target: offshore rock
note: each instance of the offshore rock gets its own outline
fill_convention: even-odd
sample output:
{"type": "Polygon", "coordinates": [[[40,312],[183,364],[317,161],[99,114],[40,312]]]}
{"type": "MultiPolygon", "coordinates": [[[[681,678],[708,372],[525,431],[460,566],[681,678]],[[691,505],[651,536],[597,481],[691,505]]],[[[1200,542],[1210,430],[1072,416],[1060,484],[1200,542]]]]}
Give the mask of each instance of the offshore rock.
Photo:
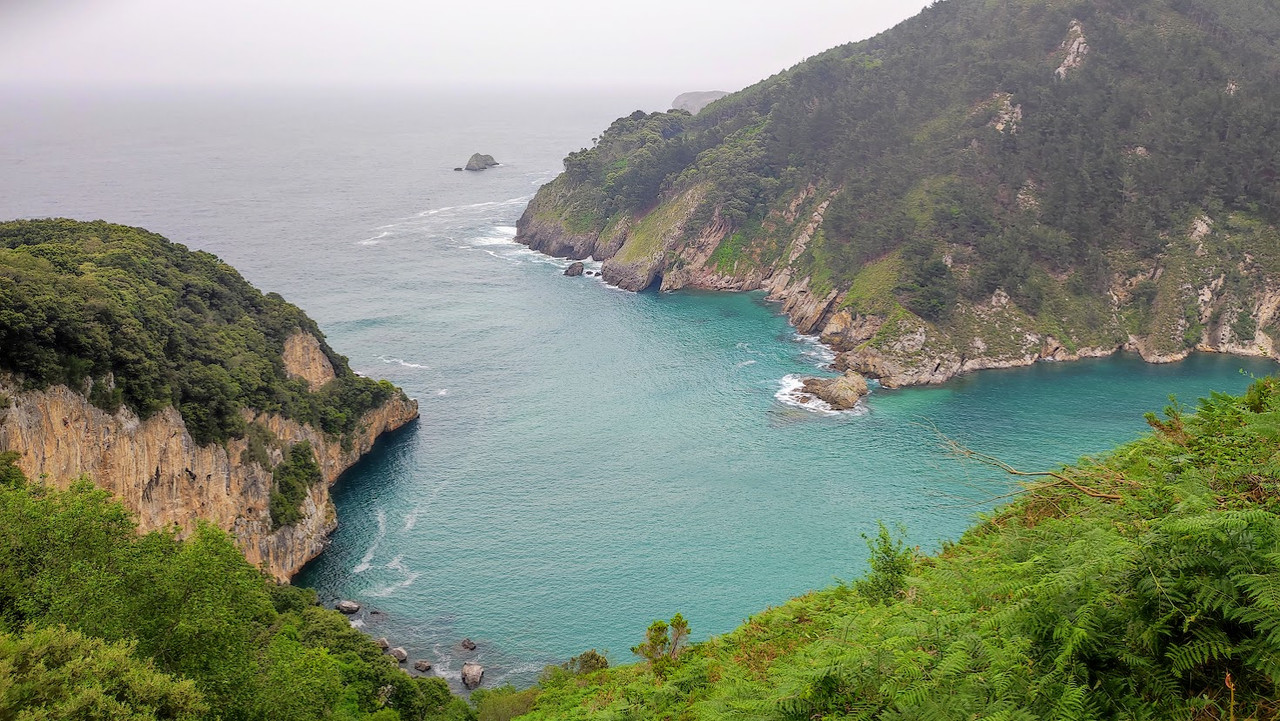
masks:
{"type": "Polygon", "coordinates": [[[477,153],[472,155],[465,166],[465,170],[470,171],[480,171],[500,165],[491,155],[477,153]]]}
{"type": "MultiPolygon", "coordinates": [[[[262,567],[279,581],[285,581],[322,551],[338,520],[328,490],[334,481],[372,448],[380,435],[404,426],[419,416],[417,403],[399,394],[363,416],[346,449],[340,439],[280,415],[242,410],[244,420],[264,426],[286,446],[309,440],[321,471],[322,482],[311,488],[301,507],[304,516],[297,524],[273,530],[269,509],[271,470],[243,460],[249,441],[243,438],[201,447],[192,439],[178,411],[170,406],[143,420],[126,407],[111,415],[92,405],[84,395],[62,385],[40,390],[24,390],[21,378],[0,373],[0,392],[12,398],[12,405],[0,420],[0,447],[21,452],[17,464],[29,478],[44,478],[47,485],[64,489],[83,475],[118,498],[137,517],[140,533],[177,526],[182,535],[192,532],[201,519],[230,532],[249,563],[262,567]]],[[[299,367],[312,374],[316,367],[299,367]]]]}
{"type": "Polygon", "coordinates": [[[408,652],[402,647],[397,647],[390,649],[389,653],[397,662],[404,663],[408,658],[408,652]]]}
{"type": "Polygon", "coordinates": [[[388,650],[390,647],[388,639],[384,637],[377,639],[375,643],[384,651],[388,650]]]}
{"type": "Polygon", "coordinates": [[[461,642],[460,646],[464,649],[468,651],[472,651],[476,650],[477,646],[473,641],[467,638],[461,642]]]}
{"type": "Polygon", "coordinates": [[[585,268],[583,262],[574,262],[565,270],[563,274],[568,277],[574,277],[583,276],[585,268]]]}
{"type": "Polygon", "coordinates": [[[361,609],[361,605],[356,602],[348,600],[341,600],[335,606],[335,610],[348,615],[357,613],[361,609]]]}
{"type": "Polygon", "coordinates": [[[425,660],[416,660],[413,665],[414,669],[420,672],[429,672],[432,668],[432,664],[425,660]]]}
{"type": "Polygon", "coordinates": [[[470,690],[479,687],[482,681],[484,672],[484,668],[478,664],[471,662],[465,662],[461,671],[461,680],[465,687],[470,690]]]}
{"type": "Polygon", "coordinates": [[[853,371],[848,371],[842,376],[834,379],[824,378],[811,378],[803,380],[803,391],[824,401],[830,405],[832,409],[841,411],[853,409],[861,398],[867,395],[869,391],[866,379],[858,373],[853,371]]]}

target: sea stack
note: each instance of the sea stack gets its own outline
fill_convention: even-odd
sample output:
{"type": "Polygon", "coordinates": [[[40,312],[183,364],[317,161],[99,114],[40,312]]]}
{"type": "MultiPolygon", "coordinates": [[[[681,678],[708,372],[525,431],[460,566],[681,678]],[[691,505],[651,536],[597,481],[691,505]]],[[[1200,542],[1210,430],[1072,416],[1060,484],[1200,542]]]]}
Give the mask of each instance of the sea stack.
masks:
{"type": "Polygon", "coordinates": [[[465,166],[465,170],[470,171],[481,171],[499,165],[499,163],[490,155],[477,153],[472,155],[465,166]]]}
{"type": "Polygon", "coordinates": [[[818,398],[829,404],[833,410],[843,411],[853,409],[858,401],[869,392],[867,381],[862,375],[853,371],[847,371],[843,376],[836,378],[811,378],[803,380],[803,392],[818,398]]]}

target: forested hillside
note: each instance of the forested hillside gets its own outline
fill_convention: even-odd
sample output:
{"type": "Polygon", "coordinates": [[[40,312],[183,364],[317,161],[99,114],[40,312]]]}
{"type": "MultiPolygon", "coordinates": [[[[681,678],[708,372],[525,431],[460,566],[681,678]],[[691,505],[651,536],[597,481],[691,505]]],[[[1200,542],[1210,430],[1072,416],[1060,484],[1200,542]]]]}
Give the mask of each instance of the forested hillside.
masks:
{"type": "Polygon", "coordinates": [[[698,114],[638,112],[614,122],[591,147],[568,155],[564,173],[541,189],[521,220],[519,240],[547,253],[606,258],[605,279],[625,288],[767,289],[781,301],[802,330],[821,332],[843,353],[840,364],[883,377],[891,385],[940,380],[962,370],[1135,349],[1151,360],[1175,359],[1194,347],[1273,355],[1280,300],[1280,185],[1276,184],[1280,151],[1280,11],[1268,0],[946,0],[877,37],[835,48],[713,104],[698,114]]]}
{"type": "Polygon", "coordinates": [[[393,386],[357,376],[327,344],[311,318],[276,294],[257,291],[230,266],[210,254],[191,250],[144,230],[100,222],[45,220],[0,222],[0,370],[20,374],[27,387],[40,388],[59,383],[85,392],[94,404],[112,413],[123,404],[145,419],[166,405],[178,408],[192,437],[201,445],[246,435],[241,409],[274,412],[338,436],[351,432],[362,414],[388,400],[396,391],[393,386]],[[334,381],[312,392],[306,380],[288,376],[283,359],[287,338],[302,331],[315,337],[334,372],[334,381]]]}

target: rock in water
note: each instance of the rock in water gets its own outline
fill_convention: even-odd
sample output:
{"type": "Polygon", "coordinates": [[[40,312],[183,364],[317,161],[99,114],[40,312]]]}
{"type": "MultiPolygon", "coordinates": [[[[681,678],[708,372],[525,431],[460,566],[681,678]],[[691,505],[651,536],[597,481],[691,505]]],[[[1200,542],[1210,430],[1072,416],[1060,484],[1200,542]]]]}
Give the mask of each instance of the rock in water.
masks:
{"type": "Polygon", "coordinates": [[[348,600],[342,600],[335,605],[335,609],[342,613],[350,615],[358,612],[361,608],[361,604],[348,600]]]}
{"type": "Polygon", "coordinates": [[[811,378],[803,380],[803,391],[826,402],[835,410],[849,410],[855,407],[856,403],[868,393],[868,386],[864,377],[853,371],[847,371],[844,376],[832,379],[822,378],[811,378]]]}
{"type": "Polygon", "coordinates": [[[477,153],[472,155],[465,166],[465,170],[472,171],[480,171],[500,164],[491,156],[477,153]]]}
{"type": "Polygon", "coordinates": [[[390,655],[399,662],[402,663],[406,661],[408,657],[407,651],[402,647],[395,647],[390,650],[390,655]]]}
{"type": "Polygon", "coordinates": [[[477,646],[471,639],[465,638],[460,644],[462,648],[468,651],[472,651],[476,650],[477,646]]]}
{"type": "Polygon", "coordinates": [[[376,643],[381,649],[385,651],[390,648],[388,639],[387,640],[385,637],[377,639],[376,643]]]}
{"type": "Polygon", "coordinates": [[[582,276],[584,273],[584,264],[581,262],[573,262],[564,272],[564,276],[573,277],[582,276]]]}
{"type": "Polygon", "coordinates": [[[414,669],[420,672],[429,672],[432,668],[432,664],[425,660],[416,660],[413,665],[414,669]]]}
{"type": "Polygon", "coordinates": [[[484,672],[484,668],[478,664],[471,662],[465,662],[461,671],[461,679],[465,687],[470,690],[477,688],[481,683],[484,672]]]}

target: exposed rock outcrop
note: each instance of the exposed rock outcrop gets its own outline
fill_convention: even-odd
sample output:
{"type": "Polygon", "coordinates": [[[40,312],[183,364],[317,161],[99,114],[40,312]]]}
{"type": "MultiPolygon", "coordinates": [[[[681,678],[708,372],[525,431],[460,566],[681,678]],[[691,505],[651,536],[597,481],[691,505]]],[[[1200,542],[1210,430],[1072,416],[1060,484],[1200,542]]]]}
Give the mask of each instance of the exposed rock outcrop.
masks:
{"type": "Polygon", "coordinates": [[[695,115],[712,102],[730,94],[724,91],[694,91],[680,94],[671,103],[671,109],[684,110],[695,115]]]}
{"type": "Polygon", "coordinates": [[[465,167],[466,171],[480,171],[500,165],[491,155],[476,153],[470,157],[465,167]]]}
{"type": "Polygon", "coordinates": [[[856,371],[846,371],[845,375],[835,378],[808,378],[803,381],[803,392],[823,400],[834,410],[841,411],[853,409],[861,398],[867,395],[869,391],[866,379],[856,371]]]}
{"type": "Polygon", "coordinates": [[[319,340],[309,332],[297,332],[285,340],[283,360],[286,371],[291,378],[303,378],[308,382],[309,390],[314,392],[336,377],[332,363],[322,350],[319,340]]]}
{"type": "Polygon", "coordinates": [[[472,690],[480,686],[484,675],[484,668],[478,664],[471,662],[466,662],[463,666],[460,674],[462,682],[467,689],[472,690]]]}
{"type": "Polygon", "coordinates": [[[562,273],[567,277],[576,277],[584,275],[585,266],[582,262],[574,262],[562,273]]]}
{"type": "MultiPolygon", "coordinates": [[[[263,567],[276,578],[284,581],[322,551],[337,522],[328,487],[372,447],[380,435],[404,426],[418,416],[417,403],[398,394],[363,417],[345,450],[341,440],[279,415],[243,411],[246,421],[261,424],[286,446],[309,440],[321,470],[322,482],[311,488],[302,505],[303,517],[297,524],[273,530],[269,509],[272,471],[246,459],[247,439],[203,446],[196,445],[177,410],[169,406],[144,421],[125,407],[111,415],[90,404],[84,395],[61,385],[39,391],[23,390],[20,380],[11,376],[0,376],[0,393],[12,398],[12,406],[0,419],[0,448],[20,451],[19,467],[31,478],[43,478],[45,482],[64,489],[83,474],[116,496],[137,516],[141,532],[175,526],[187,533],[202,519],[231,532],[249,562],[263,567]]],[[[276,449],[272,463],[279,463],[283,456],[276,449]]]]}

